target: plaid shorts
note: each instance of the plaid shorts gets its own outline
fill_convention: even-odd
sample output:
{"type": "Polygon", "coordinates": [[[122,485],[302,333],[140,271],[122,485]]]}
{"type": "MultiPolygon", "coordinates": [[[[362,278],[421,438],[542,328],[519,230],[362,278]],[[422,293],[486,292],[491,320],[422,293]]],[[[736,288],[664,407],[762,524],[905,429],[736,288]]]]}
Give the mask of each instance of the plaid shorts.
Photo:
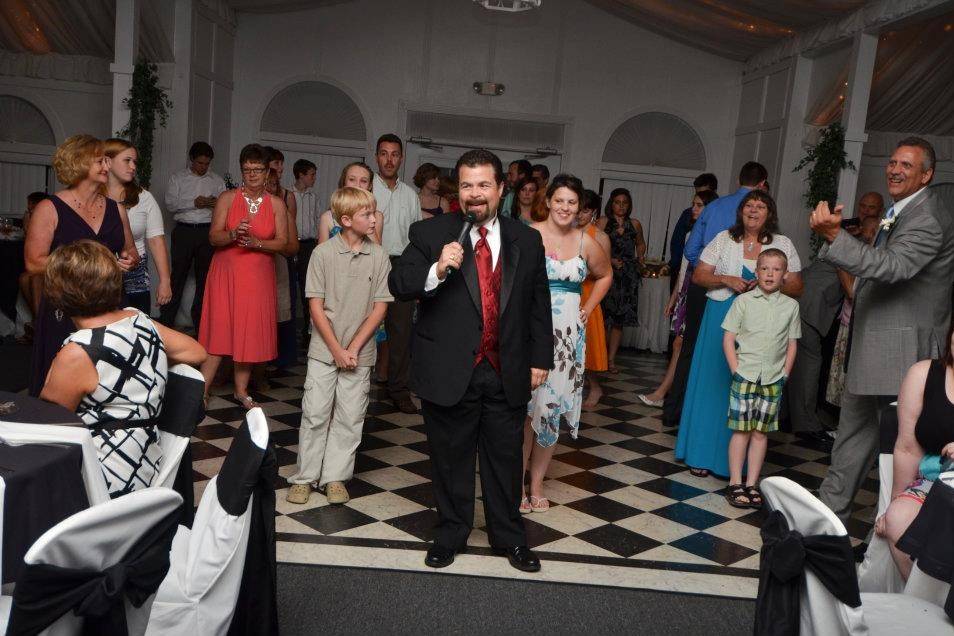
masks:
{"type": "Polygon", "coordinates": [[[733,430],[745,432],[756,430],[763,433],[778,431],[779,417],[778,413],[784,379],[765,385],[755,382],[751,382],[736,373],[732,377],[729,400],[728,427],[733,430]]]}

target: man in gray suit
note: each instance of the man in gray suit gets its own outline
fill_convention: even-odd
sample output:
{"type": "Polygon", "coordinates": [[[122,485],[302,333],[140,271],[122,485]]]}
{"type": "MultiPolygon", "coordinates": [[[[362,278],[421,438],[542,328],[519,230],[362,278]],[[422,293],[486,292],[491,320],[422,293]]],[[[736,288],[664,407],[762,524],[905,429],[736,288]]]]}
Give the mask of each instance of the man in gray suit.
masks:
{"type": "Polygon", "coordinates": [[[896,398],[903,376],[915,361],[940,357],[951,312],[951,290],[954,279],[954,221],[933,192],[926,188],[934,175],[935,155],[932,145],[914,136],[901,140],[889,161],[886,172],[887,187],[893,203],[884,216],[874,246],[853,239],[840,227],[842,204],[830,211],[827,202],[819,203],[811,217],[811,228],[827,241],[819,253],[819,257],[857,277],[852,326],[849,334],[848,367],[837,438],[833,448],[831,465],[820,489],[820,497],[843,521],[848,519],[854,496],[873,465],[878,447],[880,414],[896,398]]]}

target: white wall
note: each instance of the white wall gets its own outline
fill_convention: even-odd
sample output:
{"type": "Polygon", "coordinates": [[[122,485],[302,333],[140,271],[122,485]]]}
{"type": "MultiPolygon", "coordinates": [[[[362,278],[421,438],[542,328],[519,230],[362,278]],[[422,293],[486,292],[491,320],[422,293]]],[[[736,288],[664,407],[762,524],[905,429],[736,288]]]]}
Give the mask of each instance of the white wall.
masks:
{"type": "MultiPolygon", "coordinates": [[[[468,0],[407,0],[397,4],[358,0],[294,13],[265,15],[239,14],[235,51],[235,89],[232,104],[231,164],[235,165],[241,145],[258,140],[260,117],[268,100],[279,88],[304,79],[330,80],[347,91],[361,109],[368,127],[368,158],[378,135],[389,131],[404,136],[405,106],[443,108],[485,114],[518,114],[569,120],[562,167],[580,176],[588,186],[596,188],[603,148],[616,127],[634,114],[656,109],[680,116],[696,129],[705,143],[710,169],[723,181],[728,180],[741,65],[667,40],[580,1],[547,0],[541,9],[519,14],[490,13],[468,0]],[[475,95],[470,84],[480,79],[505,83],[507,93],[496,98],[475,95]]],[[[407,181],[417,166],[405,166],[407,181]]]]}

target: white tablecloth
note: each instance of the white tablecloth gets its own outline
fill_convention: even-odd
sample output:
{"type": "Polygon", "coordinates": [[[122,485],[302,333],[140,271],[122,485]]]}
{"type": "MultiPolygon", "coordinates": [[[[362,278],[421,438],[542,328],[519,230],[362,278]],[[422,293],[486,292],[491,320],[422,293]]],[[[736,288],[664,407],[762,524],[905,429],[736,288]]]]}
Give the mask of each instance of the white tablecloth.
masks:
{"type": "Polygon", "coordinates": [[[643,278],[640,282],[638,297],[638,326],[623,328],[622,346],[635,348],[641,350],[649,350],[655,353],[665,353],[668,348],[668,340],[670,329],[670,318],[664,315],[664,310],[670,294],[668,275],[657,278],[643,278]]]}

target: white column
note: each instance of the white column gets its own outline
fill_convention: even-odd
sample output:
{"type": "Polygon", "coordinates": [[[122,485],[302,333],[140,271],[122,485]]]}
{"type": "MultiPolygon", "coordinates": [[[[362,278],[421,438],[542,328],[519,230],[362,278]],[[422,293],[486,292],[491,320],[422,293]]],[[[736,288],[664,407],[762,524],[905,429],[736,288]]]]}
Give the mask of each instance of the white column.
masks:
{"type": "Polygon", "coordinates": [[[186,167],[187,152],[191,143],[190,118],[193,36],[193,17],[194,13],[193,0],[174,0],[174,28],[173,47],[175,64],[171,87],[171,98],[173,107],[170,113],[166,133],[169,140],[167,148],[169,164],[167,166],[169,174],[186,167]]]}
{"type": "Polygon", "coordinates": [[[122,102],[129,94],[132,83],[132,77],[138,51],[140,0],[116,0],[115,38],[114,47],[114,62],[109,66],[113,76],[111,134],[115,134],[129,122],[129,110],[122,102]]]}
{"type": "Polygon", "coordinates": [[[813,59],[800,55],[793,60],[791,92],[787,115],[782,130],[782,146],[779,162],[779,181],[775,193],[783,233],[792,240],[799,253],[805,257],[810,253],[810,230],[808,222],[808,214],[803,196],[806,189],[805,179],[806,171],[792,172],[795,166],[804,154],[803,144],[805,133],[805,123],[808,113],[813,65],[813,59]]]}
{"type": "Polygon", "coordinates": [[[855,200],[863,146],[867,140],[866,127],[867,113],[878,42],[878,35],[868,33],[857,33],[854,37],[850,61],[848,80],[844,95],[845,101],[842,118],[842,124],[845,129],[845,150],[847,157],[855,166],[854,170],[847,169],[840,171],[837,201],[846,206],[846,216],[854,216],[855,200]]]}

